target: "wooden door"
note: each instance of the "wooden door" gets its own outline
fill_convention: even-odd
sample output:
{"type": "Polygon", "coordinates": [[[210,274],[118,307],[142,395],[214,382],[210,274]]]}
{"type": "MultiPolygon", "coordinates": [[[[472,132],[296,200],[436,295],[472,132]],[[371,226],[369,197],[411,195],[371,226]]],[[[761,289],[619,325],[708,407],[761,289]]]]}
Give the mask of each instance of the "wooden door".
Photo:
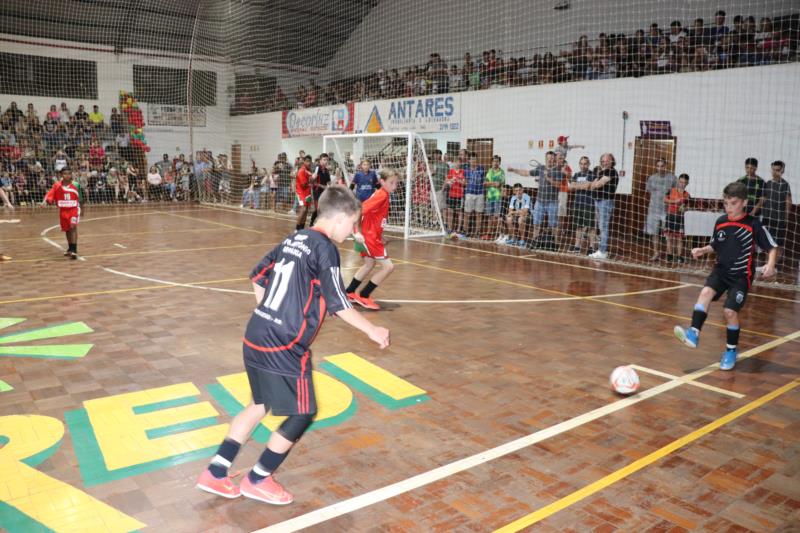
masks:
{"type": "Polygon", "coordinates": [[[241,144],[233,144],[231,147],[231,159],[230,159],[234,174],[242,174],[241,159],[241,144]]]}
{"type": "Polygon", "coordinates": [[[470,152],[476,152],[478,163],[485,168],[490,168],[493,154],[493,139],[489,138],[484,138],[480,139],[467,139],[467,150],[470,152]]]}

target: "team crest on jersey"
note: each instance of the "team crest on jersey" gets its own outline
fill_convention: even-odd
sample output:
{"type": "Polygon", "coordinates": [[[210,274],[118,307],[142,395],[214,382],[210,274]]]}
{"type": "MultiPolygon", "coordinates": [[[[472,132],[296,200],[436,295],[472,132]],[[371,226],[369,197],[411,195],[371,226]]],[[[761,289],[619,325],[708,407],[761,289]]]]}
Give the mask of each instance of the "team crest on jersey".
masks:
{"type": "Polygon", "coordinates": [[[302,241],[307,239],[308,237],[308,235],[299,234],[294,237],[294,240],[298,241],[302,241]]]}
{"type": "Polygon", "coordinates": [[[725,240],[726,238],[726,234],[724,230],[721,230],[717,232],[716,240],[721,242],[725,240]]]}

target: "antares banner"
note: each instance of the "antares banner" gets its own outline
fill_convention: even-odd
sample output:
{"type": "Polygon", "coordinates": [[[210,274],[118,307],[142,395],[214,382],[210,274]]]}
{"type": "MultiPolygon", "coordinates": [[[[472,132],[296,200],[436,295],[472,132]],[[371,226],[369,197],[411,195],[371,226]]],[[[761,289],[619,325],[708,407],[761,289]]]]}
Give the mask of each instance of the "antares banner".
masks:
{"type": "Polygon", "coordinates": [[[305,109],[296,109],[282,112],[282,134],[283,138],[303,136],[314,136],[353,132],[354,106],[353,102],[330,106],[305,109]]]}
{"type": "Polygon", "coordinates": [[[405,98],[362,103],[356,104],[356,111],[357,133],[377,133],[387,131],[434,132],[455,131],[460,131],[461,107],[461,95],[456,93],[451,95],[436,95],[405,98]]]}
{"type": "MultiPolygon", "coordinates": [[[[147,125],[152,126],[176,126],[185,127],[189,126],[189,119],[188,106],[184,105],[169,105],[147,104],[147,125]]],[[[192,126],[197,127],[206,127],[206,110],[204,106],[193,106],[192,111],[192,126]]]]}

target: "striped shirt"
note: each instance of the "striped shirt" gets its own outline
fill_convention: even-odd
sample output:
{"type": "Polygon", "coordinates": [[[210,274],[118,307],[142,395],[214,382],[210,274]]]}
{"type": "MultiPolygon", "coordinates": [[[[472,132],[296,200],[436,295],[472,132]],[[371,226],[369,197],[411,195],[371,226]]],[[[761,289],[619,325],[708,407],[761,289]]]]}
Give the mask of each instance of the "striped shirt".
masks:
{"type": "Polygon", "coordinates": [[[759,220],[751,215],[747,214],[736,220],[732,220],[726,215],[721,216],[716,222],[713,236],[710,244],[716,253],[717,257],[715,268],[723,270],[726,275],[737,277],[746,277],[752,280],[755,270],[756,246],[767,252],[778,246],[773,238],[759,220]]]}

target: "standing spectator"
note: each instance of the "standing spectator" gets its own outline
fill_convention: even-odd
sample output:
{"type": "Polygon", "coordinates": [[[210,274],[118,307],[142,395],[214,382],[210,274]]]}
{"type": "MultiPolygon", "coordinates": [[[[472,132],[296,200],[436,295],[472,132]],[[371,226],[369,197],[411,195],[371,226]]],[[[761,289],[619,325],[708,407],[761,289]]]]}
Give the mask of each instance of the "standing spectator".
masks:
{"type": "Polygon", "coordinates": [[[497,237],[501,232],[501,211],[502,191],[505,185],[505,172],[500,166],[502,158],[498,155],[494,155],[492,159],[492,165],[486,174],[486,179],[485,183],[486,191],[486,207],[485,212],[488,222],[486,234],[481,237],[483,239],[491,239],[497,237]]]}
{"type": "Polygon", "coordinates": [[[460,161],[458,159],[453,162],[453,166],[449,171],[445,182],[445,186],[447,190],[447,207],[444,212],[445,216],[445,222],[449,236],[452,238],[459,238],[464,236],[460,232],[462,228],[463,216],[464,191],[465,177],[464,171],[461,167],[460,161]]]}
{"type": "Polygon", "coordinates": [[[83,105],[79,105],[79,107],[74,116],[78,124],[82,125],[86,125],[89,119],[89,115],[85,110],[83,105]]]}
{"type": "Polygon", "coordinates": [[[120,197],[120,185],[119,172],[116,167],[111,167],[108,172],[106,178],[106,182],[109,189],[109,195],[111,198],[111,202],[114,203],[118,202],[120,197]]]}
{"type": "Polygon", "coordinates": [[[746,174],[736,181],[744,183],[747,187],[748,200],[745,209],[747,213],[757,217],[761,209],[763,200],[763,191],[765,183],[763,179],[756,174],[758,166],[758,159],[751,157],[745,160],[745,168],[746,174]]]}
{"type": "Polygon", "coordinates": [[[509,201],[506,222],[508,237],[506,244],[511,245],[517,245],[523,248],[526,244],[526,228],[531,205],[531,200],[529,195],[524,190],[520,183],[515,183],[512,190],[512,195],[509,201]]]}
{"type": "Polygon", "coordinates": [[[787,230],[787,221],[791,215],[792,203],[791,190],[789,184],[783,177],[785,166],[783,161],[778,160],[773,162],[771,166],[772,179],[764,184],[762,206],[762,223],[772,236],[779,247],[779,254],[780,259],[780,250],[784,248],[787,230]]]}
{"type": "Polygon", "coordinates": [[[701,18],[697,18],[694,22],[693,26],[688,35],[688,39],[690,50],[692,53],[699,47],[703,47],[707,48],[710,44],[710,32],[704,25],[704,20],[701,18]]]}
{"type": "Polygon", "coordinates": [[[604,153],[600,159],[600,166],[595,173],[597,179],[581,183],[574,183],[569,187],[574,190],[592,190],[600,234],[600,242],[599,249],[588,257],[596,259],[607,259],[610,233],[610,224],[613,212],[615,195],[619,180],[619,176],[615,168],[616,162],[614,156],[610,153],[604,153]]]}
{"type": "MultiPolygon", "coordinates": [[[[575,242],[572,252],[580,254],[582,250],[582,242],[585,235],[589,242],[588,253],[591,254],[595,252],[597,243],[594,200],[591,191],[586,189],[580,189],[575,192],[573,207],[573,223],[575,227],[575,242]]],[[[590,170],[590,159],[584,155],[579,162],[579,170],[571,178],[570,182],[580,185],[590,183],[596,179],[594,172],[590,170]]]]}
{"type": "Polygon", "coordinates": [[[70,111],[65,102],[61,102],[59,110],[60,118],[60,122],[64,124],[68,123],[72,116],[70,111]]]}
{"type": "Polygon", "coordinates": [[[10,104],[8,109],[4,113],[3,117],[8,119],[8,123],[12,128],[16,126],[17,122],[23,119],[24,115],[22,111],[18,108],[16,102],[12,101],[10,104]]]}
{"type": "Polygon", "coordinates": [[[359,165],[359,169],[352,178],[351,187],[359,201],[364,202],[372,195],[378,186],[379,182],[377,174],[370,168],[371,166],[369,159],[364,158],[359,165]]]}
{"type": "Polygon", "coordinates": [[[664,199],[667,208],[666,223],[664,234],[665,234],[667,245],[667,260],[671,262],[676,260],[679,264],[684,262],[683,253],[684,227],[684,213],[690,200],[690,196],[686,189],[689,182],[689,175],[684,173],[679,176],[676,187],[672,188],[668,194],[664,199]]]}
{"type": "Polygon", "coordinates": [[[665,159],[658,159],[656,163],[656,172],[646,179],[645,192],[649,194],[649,204],[645,227],[645,233],[651,237],[653,253],[650,261],[660,261],[660,246],[661,236],[666,224],[666,212],[664,199],[677,184],[676,176],[667,170],[667,163],[665,159]]]}
{"type": "MultiPolygon", "coordinates": [[[[539,188],[533,210],[533,228],[530,246],[534,248],[540,246],[539,237],[544,219],[547,215],[548,226],[551,230],[554,244],[558,242],[558,198],[562,177],[561,171],[556,165],[556,157],[554,151],[548,151],[546,154],[545,167],[540,166],[527,172],[531,176],[538,178],[539,188]]],[[[517,169],[509,167],[508,171],[523,175],[527,174],[524,169],[517,169]]]]}
{"type": "Polygon", "coordinates": [[[463,91],[465,86],[464,81],[464,77],[463,72],[459,70],[458,66],[455,63],[451,65],[449,77],[449,90],[452,92],[459,92],[463,91]]]}
{"type": "Polygon", "coordinates": [[[105,158],[106,160],[105,152],[99,141],[95,139],[92,143],[89,150],[89,162],[92,169],[99,171],[103,169],[105,165],[105,158]]]}
{"type": "Polygon", "coordinates": [[[471,236],[480,237],[482,233],[483,214],[485,206],[484,203],[484,193],[485,171],[483,167],[478,164],[477,155],[475,152],[469,152],[469,161],[464,170],[466,185],[464,207],[465,219],[464,233],[471,236]]]}
{"type": "Polygon", "coordinates": [[[319,156],[318,165],[315,169],[312,175],[312,191],[314,210],[311,217],[310,224],[312,227],[316,221],[318,212],[319,200],[325,190],[331,183],[331,174],[329,168],[330,157],[327,153],[323,153],[319,156]]]}
{"type": "Polygon", "coordinates": [[[709,29],[708,35],[711,45],[718,46],[722,44],[722,38],[730,33],[730,29],[725,25],[726,15],[726,11],[720,10],[715,13],[715,26],[709,29]]]}
{"type": "Polygon", "coordinates": [[[559,185],[558,200],[558,209],[559,227],[565,227],[567,222],[568,214],[569,184],[572,174],[572,169],[567,163],[565,154],[561,153],[557,153],[556,158],[556,167],[561,171],[561,180],[559,185]]]}
{"type": "Polygon", "coordinates": [[[156,167],[159,174],[163,177],[168,170],[172,168],[172,162],[169,157],[169,155],[165,153],[162,157],[162,160],[158,161],[154,166],[156,167]]]}
{"type": "Polygon", "coordinates": [[[111,111],[110,119],[110,123],[111,131],[114,136],[117,136],[125,132],[125,119],[122,114],[118,113],[117,108],[113,107],[111,111]]]}
{"type": "Polygon", "coordinates": [[[59,122],[61,119],[60,113],[57,110],[56,106],[54,104],[50,106],[50,109],[45,118],[47,120],[51,120],[57,122],[59,122]]]}
{"type": "Polygon", "coordinates": [[[285,210],[291,207],[294,197],[291,190],[292,180],[292,168],[287,159],[287,154],[282,152],[278,155],[277,159],[273,165],[272,171],[276,178],[278,189],[278,197],[277,202],[280,206],[281,210],[285,210]]]}

